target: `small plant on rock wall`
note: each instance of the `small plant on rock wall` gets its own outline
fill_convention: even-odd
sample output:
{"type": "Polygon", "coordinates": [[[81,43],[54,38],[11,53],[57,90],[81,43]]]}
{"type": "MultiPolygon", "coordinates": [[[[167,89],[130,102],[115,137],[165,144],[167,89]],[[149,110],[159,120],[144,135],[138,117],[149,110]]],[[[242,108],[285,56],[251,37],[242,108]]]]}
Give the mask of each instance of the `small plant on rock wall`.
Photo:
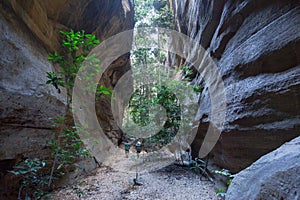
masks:
{"type": "MultiPolygon", "coordinates": [[[[52,181],[52,177],[54,176],[58,177],[63,175],[67,172],[73,169],[75,166],[74,164],[78,158],[86,158],[91,156],[89,152],[82,144],[82,142],[78,135],[78,131],[81,128],[74,126],[70,127],[66,127],[62,130],[60,130],[59,134],[58,139],[52,139],[50,143],[51,150],[52,154],[52,160],[51,158],[52,167],[49,181],[48,185],[50,186],[52,181]]],[[[66,118],[61,117],[53,120],[52,121],[55,127],[60,127],[63,122],[66,118]]]]}
{"type": "MultiPolygon", "coordinates": [[[[72,101],[72,91],[74,84],[75,79],[78,72],[83,63],[84,62],[88,63],[93,66],[95,73],[91,72],[86,76],[92,76],[86,78],[90,78],[100,71],[98,66],[100,61],[99,59],[95,58],[95,54],[88,55],[92,49],[101,42],[93,35],[87,34],[83,31],[74,32],[73,30],[68,32],[60,31],[64,38],[61,45],[65,50],[66,54],[62,56],[59,52],[49,53],[48,60],[54,62],[52,63],[58,64],[61,70],[56,73],[54,72],[47,72],[47,76],[49,80],[45,83],[53,85],[60,93],[60,87],[65,87],[67,94],[67,109],[70,109],[70,105],[72,101]]],[[[96,88],[98,93],[107,93],[108,89],[100,85],[96,88]]]]}
{"type": "MultiPolygon", "coordinates": [[[[232,181],[235,176],[235,175],[232,174],[228,171],[230,170],[223,169],[221,170],[214,170],[213,173],[218,174],[227,178],[227,184],[226,182],[227,187],[229,187],[232,181]]],[[[222,187],[224,188],[220,188],[216,190],[217,197],[218,196],[224,198],[225,198],[226,193],[227,189],[226,187],[222,187]]]]}
{"type": "MultiPolygon", "coordinates": [[[[48,60],[49,60],[60,66],[61,71],[56,73],[52,72],[48,72],[46,76],[50,79],[45,83],[53,85],[60,93],[60,87],[65,87],[67,94],[67,104],[65,112],[67,116],[54,119],[56,136],[51,142],[52,154],[53,160],[49,183],[49,187],[52,181],[52,177],[55,171],[62,171],[62,169],[68,170],[68,169],[72,168],[72,164],[79,158],[89,156],[89,152],[84,148],[78,134],[79,127],[74,126],[71,110],[70,106],[72,102],[72,92],[76,76],[80,68],[83,67],[83,62],[88,63],[89,66],[92,66],[92,70],[87,75],[86,79],[91,79],[100,71],[99,64],[100,60],[94,56],[96,54],[89,55],[91,49],[100,43],[94,35],[88,34],[83,31],[75,32],[72,30],[68,32],[60,31],[64,38],[61,45],[65,50],[66,54],[60,55],[58,52],[50,53],[48,60]]],[[[96,96],[111,94],[111,90],[96,83],[90,89],[96,89],[96,96]]]]}
{"type": "MultiPolygon", "coordinates": [[[[79,127],[74,126],[71,110],[70,106],[72,102],[72,92],[76,76],[84,61],[86,63],[93,67],[89,74],[86,75],[87,80],[93,78],[100,70],[99,66],[100,59],[95,58],[95,54],[89,55],[91,49],[100,43],[94,35],[88,34],[83,31],[75,32],[72,30],[68,32],[60,31],[64,38],[61,45],[65,50],[66,54],[60,55],[58,52],[50,53],[48,60],[49,60],[60,66],[61,71],[56,73],[52,72],[48,72],[46,76],[50,79],[46,83],[54,86],[60,94],[60,87],[65,87],[67,94],[67,104],[65,112],[67,116],[63,117],[59,117],[53,121],[56,125],[56,137],[51,142],[53,160],[53,164],[50,176],[49,185],[52,183],[51,177],[53,176],[54,171],[60,170],[64,168],[67,169],[80,157],[85,157],[89,156],[88,151],[82,147],[82,143],[78,135],[79,127]]],[[[95,83],[92,87],[96,86],[96,92],[97,96],[102,95],[111,94],[111,90],[95,83]]],[[[94,89],[93,87],[88,89],[94,89]]]]}

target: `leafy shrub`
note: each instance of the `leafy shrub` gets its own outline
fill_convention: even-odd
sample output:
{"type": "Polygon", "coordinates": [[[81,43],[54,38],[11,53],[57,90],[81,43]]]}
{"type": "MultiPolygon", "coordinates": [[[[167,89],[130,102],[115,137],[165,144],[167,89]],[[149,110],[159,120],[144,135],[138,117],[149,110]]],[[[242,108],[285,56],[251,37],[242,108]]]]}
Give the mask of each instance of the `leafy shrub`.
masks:
{"type": "MultiPolygon", "coordinates": [[[[49,159],[41,161],[39,158],[28,159],[16,164],[13,169],[8,172],[20,177],[19,200],[24,199],[26,200],[52,196],[49,192],[53,189],[53,181],[60,178],[68,172],[72,170],[76,167],[75,162],[80,158],[86,158],[90,156],[89,153],[83,145],[77,131],[84,129],[84,127],[78,127],[74,126],[71,110],[70,106],[72,102],[72,91],[76,76],[84,61],[94,67],[94,71],[87,75],[87,79],[93,77],[100,70],[98,66],[100,60],[94,57],[95,55],[87,56],[93,47],[94,47],[101,42],[96,39],[94,35],[87,34],[83,31],[75,32],[72,30],[67,32],[61,31],[60,32],[64,37],[61,45],[65,50],[64,56],[57,52],[49,53],[48,60],[60,66],[60,70],[57,72],[47,72],[46,75],[48,79],[45,83],[53,86],[61,94],[61,87],[65,88],[67,92],[67,105],[65,109],[66,116],[51,119],[54,125],[53,130],[55,136],[49,144],[51,151],[51,155],[49,159]]],[[[95,83],[92,89],[95,89],[97,96],[111,94],[111,90],[95,83]]]]}
{"type": "Polygon", "coordinates": [[[18,199],[22,199],[21,198],[23,195],[26,200],[32,198],[37,199],[41,199],[41,197],[48,197],[53,195],[49,193],[48,194],[47,188],[48,180],[48,176],[43,173],[44,168],[45,170],[46,162],[42,161],[37,158],[33,158],[35,159],[27,159],[23,161],[16,164],[13,168],[13,170],[7,171],[17,176],[21,177],[19,191],[18,195],[18,199]]]}

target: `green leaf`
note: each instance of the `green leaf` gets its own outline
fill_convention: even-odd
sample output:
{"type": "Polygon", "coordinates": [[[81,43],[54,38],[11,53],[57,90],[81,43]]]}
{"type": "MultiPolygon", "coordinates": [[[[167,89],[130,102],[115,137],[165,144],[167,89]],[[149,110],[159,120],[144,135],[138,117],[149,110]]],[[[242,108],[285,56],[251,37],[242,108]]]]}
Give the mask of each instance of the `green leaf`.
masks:
{"type": "Polygon", "coordinates": [[[108,91],[107,91],[105,91],[101,92],[105,95],[108,95],[112,93],[108,91]]]}
{"type": "Polygon", "coordinates": [[[14,171],[8,170],[6,171],[15,175],[19,175],[21,174],[17,171],[14,171]]]}
{"type": "Polygon", "coordinates": [[[58,165],[57,170],[60,170],[63,166],[65,164],[61,163],[63,164],[58,165]]]}
{"type": "Polygon", "coordinates": [[[229,178],[231,179],[228,179],[227,183],[228,187],[232,182],[233,179],[229,178]]]}
{"type": "Polygon", "coordinates": [[[64,35],[68,35],[66,34],[68,33],[61,30],[59,32],[64,35]]]}
{"type": "Polygon", "coordinates": [[[43,196],[44,197],[53,197],[58,195],[56,194],[50,193],[43,196]]]}

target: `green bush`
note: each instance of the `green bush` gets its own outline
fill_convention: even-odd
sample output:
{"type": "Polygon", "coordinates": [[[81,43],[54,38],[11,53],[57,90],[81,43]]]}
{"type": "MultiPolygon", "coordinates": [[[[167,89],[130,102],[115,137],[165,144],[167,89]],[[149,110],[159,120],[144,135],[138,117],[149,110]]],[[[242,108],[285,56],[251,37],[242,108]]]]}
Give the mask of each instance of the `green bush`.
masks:
{"type": "MultiPolygon", "coordinates": [[[[19,163],[9,172],[21,178],[18,199],[23,199],[27,200],[32,199],[38,199],[51,196],[50,192],[53,188],[53,181],[62,177],[67,173],[76,167],[75,162],[82,158],[86,158],[90,156],[89,152],[85,148],[77,132],[85,128],[74,126],[71,109],[72,97],[72,91],[77,73],[82,66],[83,62],[86,62],[95,69],[85,77],[86,79],[91,78],[97,74],[100,70],[98,67],[100,60],[96,58],[94,54],[89,56],[89,51],[94,47],[101,42],[93,35],[87,34],[83,31],[75,32],[72,30],[67,32],[61,30],[60,32],[64,37],[61,45],[64,50],[64,55],[57,52],[49,53],[48,60],[56,64],[60,67],[58,72],[47,72],[46,75],[48,79],[45,83],[53,86],[61,94],[61,87],[64,87],[67,93],[67,105],[65,109],[66,116],[51,119],[53,123],[53,131],[55,136],[49,143],[51,151],[51,156],[47,159],[42,161],[37,158],[27,159],[19,163]]],[[[95,83],[91,89],[95,89],[96,93],[98,96],[111,94],[111,90],[95,83]]]]}

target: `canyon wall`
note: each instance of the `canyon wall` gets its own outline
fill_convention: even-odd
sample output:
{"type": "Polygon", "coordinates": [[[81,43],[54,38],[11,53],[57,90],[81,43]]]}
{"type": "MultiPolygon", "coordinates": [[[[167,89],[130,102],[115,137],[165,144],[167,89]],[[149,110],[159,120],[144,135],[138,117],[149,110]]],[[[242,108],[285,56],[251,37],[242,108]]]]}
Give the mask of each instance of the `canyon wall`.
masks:
{"type": "MultiPolygon", "coordinates": [[[[133,3],[129,0],[88,0],[84,1],[78,0],[32,0],[28,1],[18,0],[2,0],[0,4],[0,18],[1,30],[0,39],[1,43],[0,58],[0,112],[0,161],[1,177],[19,159],[26,157],[47,157],[49,150],[46,145],[52,137],[50,118],[62,116],[66,102],[64,93],[58,94],[54,87],[45,84],[46,80],[46,72],[54,70],[58,68],[47,60],[47,52],[62,51],[60,46],[61,36],[58,30],[84,30],[88,33],[93,33],[101,41],[125,30],[132,29],[134,24],[133,17],[133,3]]],[[[106,131],[115,143],[121,137],[112,116],[108,97],[101,100],[106,104],[100,101],[99,122],[106,125],[106,131]]],[[[124,72],[130,68],[129,61],[129,55],[124,55],[113,63],[104,74],[103,83],[108,87],[113,87],[115,82],[124,72]]]]}
{"type": "MultiPolygon", "coordinates": [[[[237,1],[229,0],[173,0],[169,2],[175,15],[176,30],[189,36],[205,48],[218,67],[225,85],[227,111],[225,123],[219,140],[211,153],[215,162],[221,166],[234,172],[240,171],[265,154],[273,150],[288,141],[300,135],[300,9],[300,1],[296,0],[279,1],[257,0],[241,0],[237,1]]],[[[192,144],[193,155],[197,156],[206,133],[211,114],[210,115],[211,104],[208,89],[209,85],[205,85],[199,100],[200,104],[197,118],[200,123],[195,140],[192,144]]],[[[203,81],[201,76],[196,76],[192,83],[199,84],[203,81]]],[[[187,61],[194,56],[192,50],[186,47],[190,54],[186,59],[187,61]]]]}

